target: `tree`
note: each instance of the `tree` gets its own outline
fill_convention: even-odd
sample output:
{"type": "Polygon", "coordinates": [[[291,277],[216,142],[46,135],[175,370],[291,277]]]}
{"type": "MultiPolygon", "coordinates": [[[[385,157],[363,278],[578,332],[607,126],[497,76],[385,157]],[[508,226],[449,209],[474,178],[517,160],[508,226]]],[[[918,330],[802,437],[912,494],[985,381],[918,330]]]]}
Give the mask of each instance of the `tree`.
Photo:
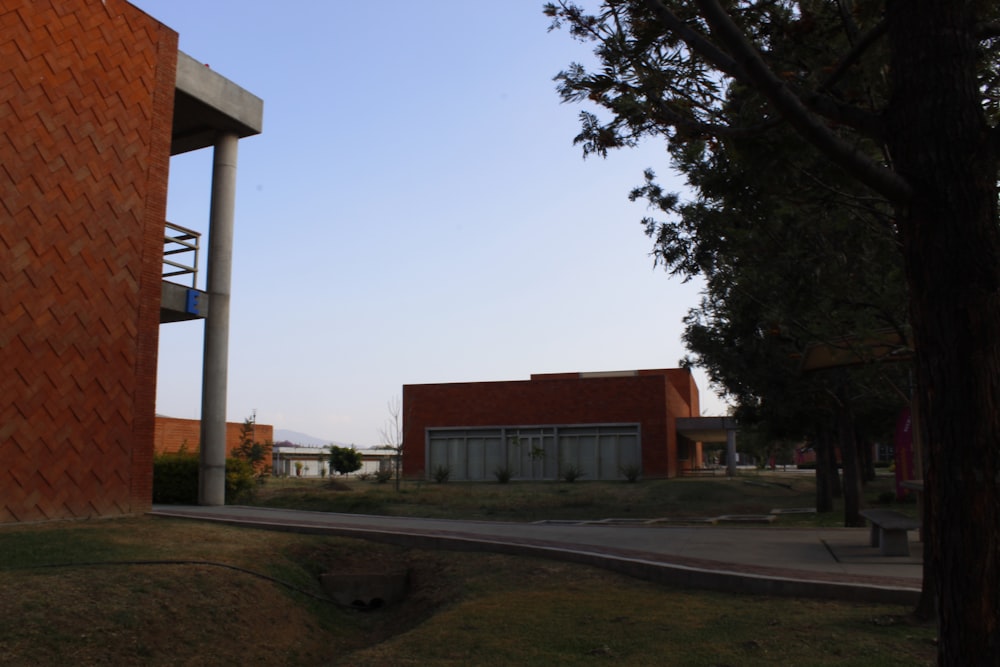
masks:
{"type": "Polygon", "coordinates": [[[399,492],[401,477],[401,464],[403,453],[403,427],[401,419],[402,407],[398,397],[394,397],[386,404],[389,416],[384,425],[378,432],[383,445],[394,452],[393,459],[395,474],[395,489],[399,492]]]}
{"type": "Polygon", "coordinates": [[[358,470],[362,467],[362,457],[360,453],[352,447],[342,447],[330,445],[330,469],[341,475],[345,475],[358,470]]]}
{"type": "MultiPolygon", "coordinates": [[[[876,412],[885,424],[892,424],[903,400],[884,382],[872,383],[869,369],[853,369],[805,376],[799,368],[806,345],[823,340],[831,345],[845,334],[905,329],[905,286],[884,200],[860,192],[860,187],[809,151],[793,133],[777,126],[763,135],[751,134],[713,139],[696,136],[671,142],[672,165],[683,174],[698,197],[685,203],[656,184],[652,171],[646,173],[646,184],[632,191],[631,199],[645,199],[667,219],[646,218],[642,223],[654,241],[654,257],[673,275],[705,278],[703,302],[685,318],[684,340],[691,354],[684,363],[706,367],[714,387],[722,389],[735,404],[741,425],[761,432],[764,441],[807,438],[822,448],[828,441],[823,431],[836,430],[845,450],[845,525],[860,525],[862,471],[855,463],[855,418],[876,412]],[[893,403],[886,410],[884,396],[891,396],[893,403]]],[[[730,117],[745,125],[762,124],[761,105],[752,91],[733,85],[724,99],[730,117]]],[[[833,466],[817,465],[817,509],[832,511],[827,476],[837,473],[833,466]]],[[[878,375],[899,374],[899,368],[880,368],[878,375]]]]}
{"type": "Polygon", "coordinates": [[[792,127],[815,152],[892,205],[893,225],[908,286],[909,319],[912,326],[918,419],[926,447],[925,496],[929,508],[929,565],[936,573],[940,631],[939,662],[945,665],[992,664],[1000,653],[1000,539],[1000,404],[1000,232],[997,193],[1000,99],[998,52],[1000,7],[982,0],[858,1],[786,0],[721,2],[717,0],[606,0],[594,16],[569,3],[545,6],[556,25],[567,25],[576,38],[595,41],[601,68],[592,74],[576,64],[559,76],[566,100],[589,100],[611,113],[610,121],[585,112],[579,141],[587,152],[605,153],[609,149],[632,145],[644,136],[664,136],[671,142],[695,134],[716,137],[763,131],[778,124],[792,127]],[[751,128],[731,122],[725,106],[726,91],[737,84],[757,92],[763,105],[765,125],[751,128]]]}
{"type": "Polygon", "coordinates": [[[272,450],[273,444],[269,441],[263,443],[255,441],[255,423],[253,418],[246,418],[240,428],[239,442],[233,451],[233,457],[246,461],[249,465],[254,476],[259,478],[266,473],[267,459],[272,450]]]}

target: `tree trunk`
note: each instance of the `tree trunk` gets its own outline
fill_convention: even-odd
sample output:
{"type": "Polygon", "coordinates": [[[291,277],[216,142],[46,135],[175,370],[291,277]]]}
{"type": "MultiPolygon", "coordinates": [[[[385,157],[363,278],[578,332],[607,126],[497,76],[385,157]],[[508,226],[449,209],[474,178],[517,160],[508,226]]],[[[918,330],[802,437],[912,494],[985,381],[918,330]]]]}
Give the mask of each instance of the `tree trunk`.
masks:
{"type": "Polygon", "coordinates": [[[896,211],[909,286],[920,418],[926,434],[927,473],[925,483],[931,541],[928,545],[935,571],[940,627],[939,660],[940,665],[995,665],[1000,652],[1000,339],[1000,236],[998,232],[995,143],[983,114],[976,72],[977,42],[974,31],[975,0],[888,1],[891,101],[886,118],[888,146],[896,170],[912,184],[915,199],[896,211]]]}
{"type": "Polygon", "coordinates": [[[843,487],[840,476],[840,458],[838,454],[839,449],[833,429],[834,424],[831,423],[831,430],[826,433],[825,438],[825,446],[823,452],[827,459],[827,468],[829,476],[829,482],[832,498],[837,499],[843,497],[843,487]]]}
{"type": "Polygon", "coordinates": [[[835,470],[831,470],[830,459],[827,455],[827,450],[832,446],[828,438],[818,436],[813,439],[813,444],[816,457],[815,461],[816,465],[816,509],[818,513],[827,513],[833,511],[833,497],[831,479],[831,475],[835,474],[835,470]]]}
{"type": "Polygon", "coordinates": [[[874,445],[871,440],[860,435],[856,434],[859,455],[862,473],[861,483],[863,487],[876,479],[874,459],[874,445]]]}
{"type": "Polygon", "coordinates": [[[850,407],[846,385],[842,385],[839,392],[840,404],[837,410],[837,430],[842,459],[844,474],[843,480],[844,488],[844,527],[856,527],[865,525],[865,520],[860,516],[862,488],[853,416],[850,407]]]}

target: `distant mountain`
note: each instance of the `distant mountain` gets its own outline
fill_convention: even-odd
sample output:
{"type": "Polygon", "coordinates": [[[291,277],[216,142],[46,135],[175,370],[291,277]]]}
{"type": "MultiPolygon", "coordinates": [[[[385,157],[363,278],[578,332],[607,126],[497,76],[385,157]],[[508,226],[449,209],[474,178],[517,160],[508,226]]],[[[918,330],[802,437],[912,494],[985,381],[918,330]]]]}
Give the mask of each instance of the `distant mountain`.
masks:
{"type": "Polygon", "coordinates": [[[274,442],[290,442],[296,445],[303,446],[316,446],[320,447],[335,444],[341,445],[332,440],[319,438],[310,435],[295,431],[286,429],[275,429],[273,433],[274,442]]]}

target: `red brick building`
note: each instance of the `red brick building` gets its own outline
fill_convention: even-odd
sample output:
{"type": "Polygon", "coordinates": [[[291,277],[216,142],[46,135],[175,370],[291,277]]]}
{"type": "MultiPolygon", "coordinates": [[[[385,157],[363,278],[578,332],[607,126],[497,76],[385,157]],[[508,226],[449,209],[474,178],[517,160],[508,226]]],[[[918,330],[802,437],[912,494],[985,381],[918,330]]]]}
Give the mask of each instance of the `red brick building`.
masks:
{"type": "MultiPolygon", "coordinates": [[[[212,144],[181,141],[175,104],[184,106],[186,124],[197,101],[178,87],[180,54],[177,33],[123,0],[5,0],[0,6],[0,282],[0,443],[4,464],[0,472],[0,522],[133,514],[150,507],[158,342],[160,320],[169,161],[171,154],[212,144]]],[[[239,137],[257,133],[245,128],[231,131],[239,137]]]]}
{"type": "Polygon", "coordinates": [[[691,373],[683,368],[604,373],[533,374],[530,380],[518,381],[407,385],[403,387],[404,445],[403,474],[411,478],[429,478],[438,467],[447,466],[452,480],[492,480],[496,469],[507,468],[515,479],[559,479],[569,465],[583,473],[583,479],[622,479],[624,470],[637,467],[644,478],[677,476],[683,469],[701,466],[701,443],[685,437],[676,420],[699,417],[699,393],[691,373]]]}

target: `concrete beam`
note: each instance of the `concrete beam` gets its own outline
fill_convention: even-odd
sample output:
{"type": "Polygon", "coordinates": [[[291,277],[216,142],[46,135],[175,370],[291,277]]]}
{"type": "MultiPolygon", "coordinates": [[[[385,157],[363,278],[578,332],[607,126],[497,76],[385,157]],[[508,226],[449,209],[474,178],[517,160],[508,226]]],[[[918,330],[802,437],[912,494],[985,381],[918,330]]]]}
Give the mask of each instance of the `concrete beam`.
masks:
{"type": "Polygon", "coordinates": [[[202,291],[164,280],[162,283],[161,296],[160,323],[167,323],[203,319],[209,315],[209,295],[202,291]]]}
{"type": "Polygon", "coordinates": [[[172,155],[213,146],[218,132],[232,133],[241,138],[261,133],[263,128],[263,103],[261,99],[182,52],[178,53],[174,116],[171,151],[172,155]]]}

